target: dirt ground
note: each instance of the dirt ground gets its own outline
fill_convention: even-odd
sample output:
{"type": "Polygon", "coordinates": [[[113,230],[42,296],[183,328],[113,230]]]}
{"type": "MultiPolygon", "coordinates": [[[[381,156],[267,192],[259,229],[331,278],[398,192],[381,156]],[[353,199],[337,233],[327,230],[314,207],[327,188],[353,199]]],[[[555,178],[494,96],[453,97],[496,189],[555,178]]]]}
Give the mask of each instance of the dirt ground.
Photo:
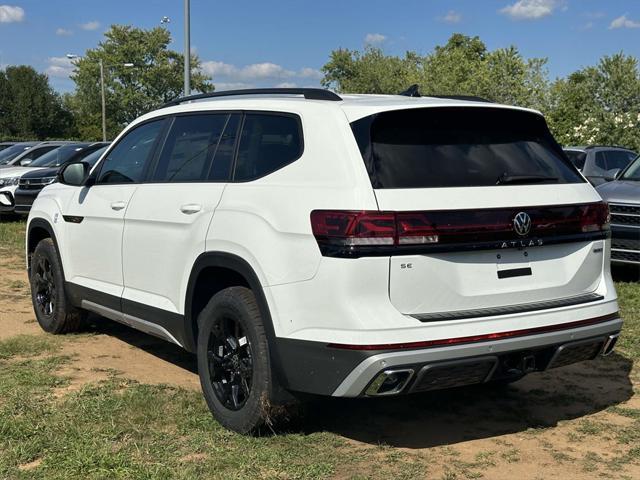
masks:
{"type": "MultiPolygon", "coordinates": [[[[384,400],[318,400],[312,404],[301,429],[329,431],[346,438],[354,454],[363,449],[384,447],[386,462],[390,450],[414,456],[417,462],[427,462],[437,474],[433,478],[474,478],[475,473],[460,477],[449,470],[453,464],[458,471],[480,472],[484,479],[568,479],[601,478],[640,479],[640,466],[637,458],[630,459],[630,451],[638,446],[620,441],[620,435],[634,420],[617,412],[621,409],[640,409],[638,390],[638,372],[627,358],[616,354],[605,359],[576,365],[546,373],[535,374],[507,388],[499,389],[480,387],[384,400]]],[[[144,383],[173,385],[193,390],[199,389],[194,357],[175,346],[101,318],[93,318],[87,334],[64,337],[62,352],[74,358],[59,374],[71,377],[71,383],[59,395],[114,374],[144,383]]],[[[35,321],[28,292],[27,278],[19,259],[4,257],[0,262],[0,340],[20,334],[45,335],[35,321]]],[[[351,471],[351,467],[337,473],[336,478],[350,478],[362,475],[362,471],[351,471]]]]}

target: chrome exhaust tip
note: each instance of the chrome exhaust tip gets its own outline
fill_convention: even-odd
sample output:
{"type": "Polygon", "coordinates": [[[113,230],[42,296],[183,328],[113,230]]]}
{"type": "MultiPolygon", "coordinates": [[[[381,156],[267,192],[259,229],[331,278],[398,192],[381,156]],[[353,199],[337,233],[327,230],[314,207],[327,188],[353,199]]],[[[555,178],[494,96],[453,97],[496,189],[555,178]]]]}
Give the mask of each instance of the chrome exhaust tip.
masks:
{"type": "Polygon", "coordinates": [[[601,353],[602,356],[606,356],[610,355],[613,351],[618,339],[619,335],[620,334],[612,334],[614,335],[609,335],[603,346],[601,353]]]}
{"type": "Polygon", "coordinates": [[[365,395],[370,396],[383,396],[399,394],[405,387],[414,375],[414,369],[390,369],[382,372],[378,375],[365,391],[365,395]]]}

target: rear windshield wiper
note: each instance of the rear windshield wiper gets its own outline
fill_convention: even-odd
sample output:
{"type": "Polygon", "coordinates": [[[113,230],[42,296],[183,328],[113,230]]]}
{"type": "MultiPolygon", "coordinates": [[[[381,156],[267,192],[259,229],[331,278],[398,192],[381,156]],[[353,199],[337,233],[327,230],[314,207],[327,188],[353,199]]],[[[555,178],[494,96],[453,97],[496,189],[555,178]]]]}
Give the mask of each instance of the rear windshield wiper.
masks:
{"type": "Polygon", "coordinates": [[[505,173],[496,180],[496,185],[505,184],[525,184],[532,183],[555,182],[559,181],[557,177],[537,175],[509,175],[505,173]]]}

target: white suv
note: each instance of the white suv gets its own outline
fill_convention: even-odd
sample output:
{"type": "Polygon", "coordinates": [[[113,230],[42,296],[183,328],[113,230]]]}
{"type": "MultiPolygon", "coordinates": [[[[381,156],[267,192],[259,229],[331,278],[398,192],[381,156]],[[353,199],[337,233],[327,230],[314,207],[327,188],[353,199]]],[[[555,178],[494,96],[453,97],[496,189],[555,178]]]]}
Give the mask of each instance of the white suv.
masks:
{"type": "Polygon", "coordinates": [[[69,164],[60,174],[60,182],[46,187],[35,201],[28,220],[27,250],[33,302],[39,324],[48,332],[61,333],[76,329],[88,310],[168,340],[197,355],[201,384],[210,409],[223,425],[240,432],[253,432],[269,419],[270,406],[289,401],[293,392],[344,397],[394,395],[486,382],[507,383],[533,372],[610,354],[622,324],[609,268],[609,216],[606,204],[566,158],[539,112],[472,99],[338,94],[318,89],[274,89],[215,93],[184,98],[145,115],[128,126],[92,170],[84,163],[69,164]]]}

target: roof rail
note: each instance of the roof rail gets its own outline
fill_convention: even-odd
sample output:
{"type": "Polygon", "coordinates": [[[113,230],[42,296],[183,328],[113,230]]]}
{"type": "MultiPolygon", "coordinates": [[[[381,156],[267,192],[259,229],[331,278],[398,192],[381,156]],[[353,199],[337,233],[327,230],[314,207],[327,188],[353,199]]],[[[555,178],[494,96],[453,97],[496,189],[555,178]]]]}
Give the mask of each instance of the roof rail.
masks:
{"type": "MultiPolygon", "coordinates": [[[[493,103],[492,101],[478,96],[460,95],[427,95],[428,97],[437,98],[448,99],[461,100],[483,102],[489,103],[493,103]]],[[[410,97],[420,97],[422,96],[419,90],[419,84],[413,84],[405,90],[399,93],[398,95],[410,97]]]]}
{"type": "Polygon", "coordinates": [[[225,97],[247,95],[303,95],[305,99],[315,100],[342,101],[341,97],[332,91],[318,88],[259,88],[255,89],[250,89],[232,90],[217,92],[204,93],[178,98],[164,104],[161,108],[177,105],[186,102],[203,99],[225,97]]]}
{"type": "Polygon", "coordinates": [[[465,95],[429,95],[429,97],[447,99],[459,100],[472,101],[488,103],[494,103],[494,102],[485,98],[477,96],[465,95]]]}
{"type": "Polygon", "coordinates": [[[631,148],[619,145],[611,145],[599,144],[595,144],[593,145],[589,145],[583,148],[585,149],[585,150],[597,148],[604,148],[621,149],[631,151],[635,151],[631,148]]]}

